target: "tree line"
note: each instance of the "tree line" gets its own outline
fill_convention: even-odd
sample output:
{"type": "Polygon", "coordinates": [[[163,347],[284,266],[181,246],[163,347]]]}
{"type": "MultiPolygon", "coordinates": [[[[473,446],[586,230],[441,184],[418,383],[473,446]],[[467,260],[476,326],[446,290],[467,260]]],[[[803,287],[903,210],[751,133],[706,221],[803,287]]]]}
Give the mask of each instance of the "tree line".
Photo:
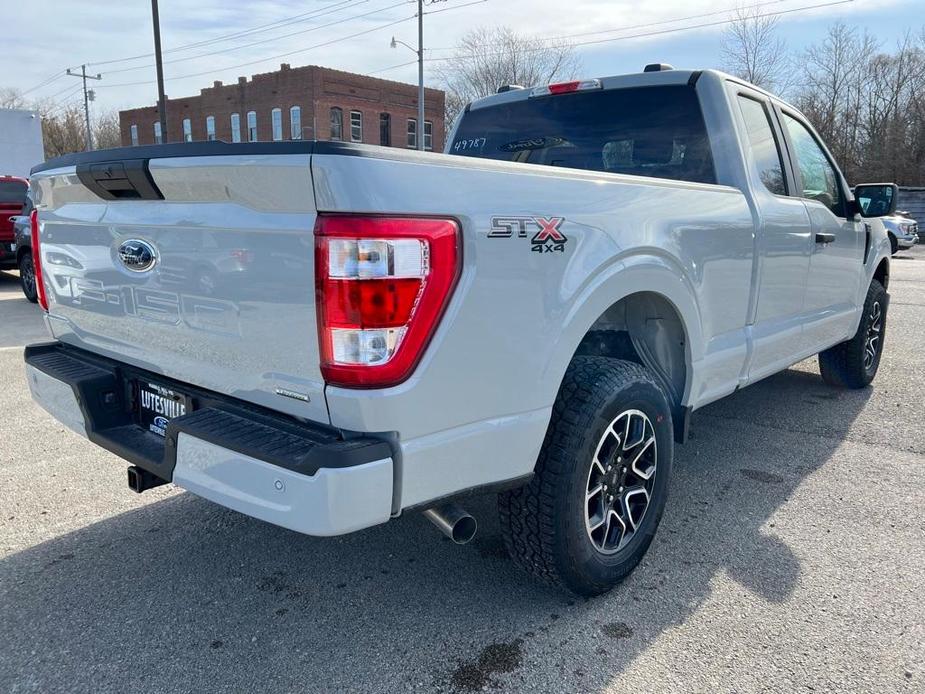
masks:
{"type": "MultiPolygon", "coordinates": [[[[45,159],[48,159],[70,153],[84,150],[86,145],[86,120],[82,101],[61,103],[49,98],[32,101],[23,97],[19,90],[8,88],[0,88],[0,108],[36,110],[41,117],[45,159]]],[[[118,113],[115,109],[98,113],[91,112],[91,130],[95,147],[99,149],[121,146],[121,138],[118,113]]]]}
{"type": "MultiPolygon", "coordinates": [[[[823,138],[851,184],[866,181],[893,181],[903,185],[925,185],[925,26],[918,34],[908,33],[891,47],[869,33],[836,21],[819,42],[801,50],[791,50],[780,34],[779,17],[762,16],[755,7],[732,11],[715,66],[789,100],[804,113],[823,138]]],[[[539,42],[533,37],[518,34],[506,26],[474,29],[461,39],[451,59],[440,62],[434,72],[446,94],[448,128],[469,101],[495,93],[504,84],[536,85],[586,76],[573,46],[566,43],[539,42]]]]}
{"type": "Polygon", "coordinates": [[[825,141],[849,182],[892,181],[902,185],[925,185],[925,26],[917,33],[907,32],[893,46],[885,44],[869,32],[837,22],[830,26],[822,40],[802,50],[792,52],[780,37],[777,18],[763,17],[741,10],[725,32],[720,68],[786,98],[804,113],[825,141]]]}
{"type": "MultiPolygon", "coordinates": [[[[890,46],[867,31],[836,21],[820,41],[801,50],[792,50],[781,36],[780,18],[764,16],[755,7],[736,10],[731,14],[715,66],[788,99],[807,116],[827,144],[850,182],[890,180],[903,185],[925,185],[925,26],[917,34],[910,31],[890,46]]],[[[584,73],[574,46],[560,42],[541,41],[503,26],[472,29],[457,43],[452,56],[437,62],[432,74],[446,92],[447,128],[469,101],[495,93],[504,84],[536,85],[576,78],[584,73]]],[[[46,158],[84,149],[86,136],[83,106],[80,100],[60,104],[48,99],[30,103],[14,89],[0,89],[0,108],[33,108],[41,114],[46,158]]],[[[120,146],[118,112],[109,111],[93,115],[91,126],[96,148],[120,146]]]]}

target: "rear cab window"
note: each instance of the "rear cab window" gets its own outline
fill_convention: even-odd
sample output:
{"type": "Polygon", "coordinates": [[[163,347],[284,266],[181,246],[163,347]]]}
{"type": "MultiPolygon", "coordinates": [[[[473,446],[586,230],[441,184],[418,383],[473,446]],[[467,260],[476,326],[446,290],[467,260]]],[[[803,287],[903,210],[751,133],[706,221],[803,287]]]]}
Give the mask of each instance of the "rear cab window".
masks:
{"type": "Polygon", "coordinates": [[[534,97],[472,110],[464,115],[448,151],[452,154],[473,157],[705,183],[716,183],[712,153],[701,108],[694,86],[672,85],[599,90],[534,97]]]}

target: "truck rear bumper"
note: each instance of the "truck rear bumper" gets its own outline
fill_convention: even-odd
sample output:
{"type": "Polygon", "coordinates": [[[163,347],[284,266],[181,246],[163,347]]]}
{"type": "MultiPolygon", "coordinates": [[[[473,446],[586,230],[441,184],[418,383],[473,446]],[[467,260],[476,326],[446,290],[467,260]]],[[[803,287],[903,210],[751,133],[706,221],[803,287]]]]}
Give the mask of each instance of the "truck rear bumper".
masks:
{"type": "Polygon", "coordinates": [[[34,399],[61,423],[148,472],[214,502],[265,521],[311,535],[338,535],[387,521],[392,513],[393,464],[390,444],[374,437],[349,434],[325,425],[310,424],[187,385],[174,383],[163,377],[57,343],[27,346],[25,356],[28,382],[34,399]],[[139,380],[156,382],[190,395],[193,410],[169,420],[164,437],[143,428],[136,419],[135,385],[139,380]]]}

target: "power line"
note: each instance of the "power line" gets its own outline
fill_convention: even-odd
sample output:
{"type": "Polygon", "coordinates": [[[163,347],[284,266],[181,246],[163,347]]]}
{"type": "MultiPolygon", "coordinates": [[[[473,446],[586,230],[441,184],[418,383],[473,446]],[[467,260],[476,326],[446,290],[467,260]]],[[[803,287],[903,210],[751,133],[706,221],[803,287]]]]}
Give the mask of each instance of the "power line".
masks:
{"type": "Polygon", "coordinates": [[[67,74],[63,69],[38,84],[28,89],[21,92],[20,94],[24,95],[48,85],[59,79],[67,74]]]}
{"type": "MultiPolygon", "coordinates": [[[[283,18],[277,21],[232,33],[179,46],[162,52],[166,53],[174,53],[225,41],[251,34],[260,33],[284,26],[293,24],[320,16],[330,14],[346,5],[355,5],[368,3],[372,0],[342,0],[325,8],[283,18]]],[[[95,66],[106,65],[154,57],[154,52],[96,62],[87,63],[88,66],[95,66]]]]}
{"type": "MultiPolygon", "coordinates": [[[[178,80],[214,74],[219,71],[236,69],[262,63],[334,44],[364,35],[414,19],[417,15],[413,15],[382,24],[359,32],[288,52],[233,65],[220,67],[200,72],[171,77],[170,80],[178,80]]],[[[133,82],[102,85],[98,88],[109,88],[152,84],[151,80],[133,82]]]]}
{"type": "MultiPolygon", "coordinates": [[[[771,5],[775,5],[785,2],[790,2],[794,0],[766,0],[747,6],[739,6],[703,13],[639,24],[606,29],[568,34],[558,34],[554,36],[544,36],[530,37],[537,41],[545,41],[619,32],[668,24],[726,14],[738,10],[749,10],[771,5]]],[[[434,47],[429,50],[438,51],[455,50],[457,47],[450,46],[446,47],[434,47]]]]}
{"type": "MultiPolygon", "coordinates": [[[[306,29],[249,43],[239,45],[177,59],[164,61],[164,65],[179,63],[219,54],[240,50],[269,42],[273,42],[337,25],[383,12],[406,4],[406,0],[364,13],[344,18],[306,29]]],[[[153,67],[153,63],[137,66],[110,70],[105,74],[109,75],[153,67]]],[[[477,0],[481,2],[486,0],[477,0]]]]}
{"type": "MultiPolygon", "coordinates": [[[[546,44],[533,48],[525,48],[522,52],[532,52],[546,50],[553,48],[576,47],[606,43],[668,34],[728,24],[739,21],[735,18],[666,29],[623,36],[585,41],[574,43],[546,44]]],[[[754,18],[769,17],[841,5],[855,2],[855,0],[834,0],[834,1],[813,5],[799,7],[753,15],[754,18]]],[[[425,62],[443,62],[475,57],[490,57],[506,55],[506,52],[501,51],[479,55],[473,54],[464,54],[442,57],[425,58],[425,62]]],[[[376,71],[382,72],[404,66],[398,65],[376,71]]],[[[569,38],[569,35],[560,35],[554,38],[569,38]]]]}

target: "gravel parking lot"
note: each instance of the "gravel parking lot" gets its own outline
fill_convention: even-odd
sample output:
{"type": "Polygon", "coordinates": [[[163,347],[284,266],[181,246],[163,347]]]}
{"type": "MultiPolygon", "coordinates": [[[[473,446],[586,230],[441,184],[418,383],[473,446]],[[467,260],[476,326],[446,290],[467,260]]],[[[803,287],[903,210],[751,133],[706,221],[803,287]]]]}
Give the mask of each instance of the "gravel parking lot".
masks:
{"type": "Polygon", "coordinates": [[[166,486],[136,497],[125,487],[125,463],[74,435],[32,404],[23,375],[21,345],[45,337],[38,310],[22,298],[14,274],[0,275],[0,692],[248,691],[323,692],[471,691],[578,692],[671,691],[816,691],[925,692],[925,402],[925,248],[900,253],[893,262],[886,350],[873,388],[848,392],[824,386],[811,359],[694,414],[692,442],[678,449],[671,498],[658,536],[642,566],[620,587],[604,597],[581,601],[538,585],[517,571],[505,557],[490,497],[472,502],[482,527],[474,543],[455,548],[417,514],[340,539],[310,538],[247,518],[166,486]]]}

